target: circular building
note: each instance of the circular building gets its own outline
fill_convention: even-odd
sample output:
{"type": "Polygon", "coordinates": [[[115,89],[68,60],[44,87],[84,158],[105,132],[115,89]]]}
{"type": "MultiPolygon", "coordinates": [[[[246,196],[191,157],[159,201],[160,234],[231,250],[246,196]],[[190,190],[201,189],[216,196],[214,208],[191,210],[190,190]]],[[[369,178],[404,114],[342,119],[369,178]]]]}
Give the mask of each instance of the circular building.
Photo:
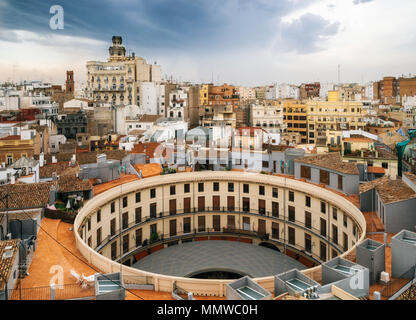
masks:
{"type": "Polygon", "coordinates": [[[135,181],[112,189],[95,197],[84,206],[76,218],[74,225],[77,247],[89,263],[106,273],[122,271],[125,283],[152,285],[156,291],[172,291],[174,285],[199,295],[210,295],[223,296],[228,279],[249,275],[267,290],[273,291],[275,274],[295,268],[312,277],[320,276],[320,264],[338,256],[351,255],[355,250],[356,244],[363,240],[365,235],[365,220],[359,209],[345,198],[329,190],[313,184],[289,178],[253,173],[209,171],[166,175],[135,181]]]}

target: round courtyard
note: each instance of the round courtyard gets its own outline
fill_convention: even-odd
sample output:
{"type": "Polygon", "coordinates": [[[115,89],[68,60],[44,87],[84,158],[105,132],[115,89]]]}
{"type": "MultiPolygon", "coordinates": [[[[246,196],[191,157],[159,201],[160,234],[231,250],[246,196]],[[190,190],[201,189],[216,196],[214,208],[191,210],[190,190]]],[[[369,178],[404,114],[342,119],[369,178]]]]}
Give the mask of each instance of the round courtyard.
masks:
{"type": "Polygon", "coordinates": [[[189,242],[177,245],[171,246],[148,256],[135,263],[132,267],[142,270],[159,274],[181,277],[192,277],[197,278],[199,274],[214,272],[234,273],[241,276],[247,275],[251,277],[256,278],[276,275],[295,268],[302,270],[307,268],[302,263],[275,250],[260,246],[232,241],[210,240],[212,241],[201,241],[189,242]]]}

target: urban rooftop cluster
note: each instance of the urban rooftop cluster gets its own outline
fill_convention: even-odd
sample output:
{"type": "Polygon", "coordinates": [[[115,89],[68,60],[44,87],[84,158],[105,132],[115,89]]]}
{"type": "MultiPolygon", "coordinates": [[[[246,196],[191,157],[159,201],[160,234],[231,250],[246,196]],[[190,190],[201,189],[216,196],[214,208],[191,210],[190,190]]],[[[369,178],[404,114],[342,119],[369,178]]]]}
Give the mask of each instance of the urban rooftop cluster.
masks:
{"type": "MultiPolygon", "coordinates": [[[[81,233],[91,231],[91,218],[76,220],[96,201],[102,203],[90,212],[98,220],[105,216],[105,196],[115,190],[136,184],[140,188],[170,177],[186,177],[202,173],[225,172],[232,174],[252,173],[267,186],[282,178],[309,186],[316,192],[306,196],[306,210],[311,200],[322,203],[317,211],[310,213],[290,205],[265,202],[277,197],[281,189],[273,188],[269,197],[258,199],[258,209],[243,200],[239,210],[233,196],[228,195],[226,211],[218,195],[213,196],[212,205],[198,204],[198,212],[232,212],[258,214],[278,218],[280,210],[284,212],[280,226],[292,223],[294,228],[313,230],[316,222],[316,239],[325,240],[329,246],[312,248],[312,240],[305,231],[284,233],[283,243],[274,224],[270,226],[270,235],[257,219],[256,227],[242,218],[240,233],[236,232],[235,218],[228,218],[226,230],[221,231],[219,221],[210,228],[202,218],[192,229],[186,217],[180,224],[184,234],[188,223],[190,234],[205,233],[191,240],[235,240],[236,234],[250,244],[267,243],[278,248],[298,268],[275,275],[273,290],[263,287],[249,276],[227,283],[226,289],[208,298],[255,300],[260,299],[286,300],[291,299],[415,299],[415,262],[404,258],[409,255],[416,257],[416,175],[416,77],[386,77],[367,83],[304,83],[300,85],[282,83],[252,88],[229,84],[183,83],[163,79],[161,66],[149,63],[133,53],[127,56],[121,36],[113,36],[107,61],[86,61],[87,82],[78,84],[73,71],[67,71],[65,86],[35,81],[1,83],[0,92],[0,299],[172,299],[205,299],[201,287],[190,290],[178,287],[166,289],[154,283],[135,283],[119,274],[105,273],[80,252],[77,242],[82,240],[88,247],[125,265],[131,266],[161,253],[176,236],[185,245],[175,222],[170,224],[169,241],[152,229],[148,238],[137,231],[133,237],[118,244],[129,251],[134,240],[133,254],[124,256],[111,242],[117,234],[115,222],[108,234],[109,252],[100,243],[107,239],[106,231],[96,231],[96,246],[81,233]],[[50,286],[49,268],[65,260],[63,290],[50,286]],[[315,190],[321,190],[347,201],[346,209],[326,206],[315,190]],[[347,284],[356,273],[365,277],[365,286],[359,290],[350,290],[347,284]],[[362,226],[352,218],[356,209],[365,220],[362,226]],[[301,271],[319,266],[314,272],[301,271]]],[[[141,210],[122,218],[129,228],[158,218],[160,208],[150,206],[149,221],[141,210]]],[[[183,206],[169,200],[169,215],[187,214],[192,205],[184,200],[183,206]]],[[[237,192],[231,179],[227,185],[228,193],[237,192]]],[[[171,184],[170,196],[176,194],[179,184],[171,184]]],[[[267,195],[264,185],[259,183],[259,196],[267,195]]],[[[219,192],[219,182],[213,182],[213,192],[219,192]]],[[[294,190],[288,189],[288,202],[292,201],[294,190]]],[[[245,194],[249,182],[240,181],[245,194]]],[[[185,195],[191,182],[184,180],[185,195]]],[[[127,208],[127,196],[121,201],[127,208]]]]}

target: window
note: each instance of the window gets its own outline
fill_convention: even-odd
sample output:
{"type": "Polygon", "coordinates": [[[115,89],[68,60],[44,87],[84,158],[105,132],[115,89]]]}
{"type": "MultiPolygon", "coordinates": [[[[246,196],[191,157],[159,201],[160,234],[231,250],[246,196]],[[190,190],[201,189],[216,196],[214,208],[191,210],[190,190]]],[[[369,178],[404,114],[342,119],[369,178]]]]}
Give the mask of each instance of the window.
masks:
{"type": "Polygon", "coordinates": [[[338,175],[338,188],[339,190],[343,190],[343,177],[340,175],[338,175]]]}
{"type": "Polygon", "coordinates": [[[110,225],[110,235],[113,236],[115,235],[116,231],[116,220],[115,218],[111,220],[110,225]]]}
{"type": "Polygon", "coordinates": [[[279,217],[279,203],[277,202],[272,202],[272,216],[275,217],[279,217]]]}
{"type": "Polygon", "coordinates": [[[234,192],[234,183],[228,183],[228,192],[234,192]]]}
{"type": "Polygon", "coordinates": [[[88,218],[87,225],[88,231],[92,230],[91,229],[91,218],[88,218]]]}
{"type": "Polygon", "coordinates": [[[332,235],[333,239],[332,239],[335,244],[338,244],[338,230],[337,226],[333,225],[332,228],[332,235]]]}
{"type": "Polygon", "coordinates": [[[324,184],[329,185],[329,172],[324,170],[320,170],[320,183],[324,184]]]}
{"type": "Polygon", "coordinates": [[[151,189],[150,192],[150,197],[151,199],[156,198],[156,189],[151,189]]]}
{"type": "Polygon", "coordinates": [[[305,206],[310,208],[311,206],[311,198],[309,196],[305,196],[305,206]]]}
{"type": "Polygon", "coordinates": [[[150,237],[151,237],[155,234],[157,234],[157,224],[153,224],[151,225],[150,226],[150,237]]]}
{"type": "Polygon", "coordinates": [[[289,244],[294,245],[295,245],[295,229],[291,227],[288,227],[289,239],[289,244]]]}
{"type": "Polygon", "coordinates": [[[126,208],[128,204],[128,200],[127,196],[123,198],[123,208],[126,208]]]}
{"type": "Polygon", "coordinates": [[[97,246],[101,244],[102,240],[102,229],[101,227],[97,229],[97,246]]]}
{"type": "Polygon", "coordinates": [[[189,193],[190,191],[190,184],[184,184],[184,193],[189,193]]]}
{"type": "Polygon", "coordinates": [[[265,193],[265,187],[263,186],[259,186],[259,195],[263,195],[264,197],[265,193]]]}
{"type": "Polygon", "coordinates": [[[382,168],[387,169],[388,169],[389,165],[388,163],[383,162],[382,164],[382,168]]]}
{"type": "Polygon", "coordinates": [[[141,201],[141,194],[142,193],[138,192],[136,194],[136,203],[142,202],[141,201]]]}
{"type": "Polygon", "coordinates": [[[136,224],[141,223],[142,219],[142,211],[141,207],[139,207],[135,209],[135,222],[136,224]]]}
{"type": "Polygon", "coordinates": [[[156,218],[157,214],[157,205],[156,203],[152,203],[151,205],[150,203],[150,217],[152,218],[156,218]]]}
{"type": "Polygon", "coordinates": [[[322,218],[320,220],[320,228],[321,226],[320,232],[321,236],[322,236],[326,237],[327,233],[326,226],[326,220],[322,218]]]}
{"type": "Polygon", "coordinates": [[[294,202],[295,201],[294,198],[294,192],[293,191],[289,191],[289,200],[290,202],[294,202]]]}
{"type": "Polygon", "coordinates": [[[348,226],[348,218],[346,214],[344,212],[343,219],[343,223],[345,228],[349,227],[348,226]]]}
{"type": "Polygon", "coordinates": [[[126,213],[123,213],[122,218],[122,228],[123,230],[128,228],[128,212],[124,212],[126,213]]]}
{"type": "Polygon", "coordinates": [[[244,184],[243,187],[243,192],[245,193],[249,193],[249,184],[244,184]]]}
{"type": "Polygon", "coordinates": [[[198,192],[204,192],[204,183],[198,183],[198,192]]]}
{"type": "Polygon", "coordinates": [[[187,217],[189,218],[184,218],[183,221],[183,232],[186,233],[190,233],[191,231],[191,218],[187,217]]]}
{"type": "Polygon", "coordinates": [[[265,168],[269,168],[269,162],[267,161],[262,161],[262,167],[265,168]]]}
{"type": "Polygon", "coordinates": [[[98,224],[101,220],[101,210],[98,210],[97,212],[96,219],[97,217],[97,222],[98,224]]]}
{"type": "Polygon", "coordinates": [[[333,219],[336,220],[337,220],[337,208],[334,207],[333,210],[333,219]]]}
{"type": "Polygon", "coordinates": [[[326,203],[321,201],[321,213],[324,213],[325,215],[326,211],[326,203]]]}
{"type": "Polygon", "coordinates": [[[137,229],[135,233],[136,247],[138,247],[142,245],[142,229],[140,228],[141,229],[137,229]]]}
{"type": "Polygon", "coordinates": [[[127,234],[128,235],[124,235],[123,238],[123,254],[126,254],[129,250],[129,235],[127,234]]]}
{"type": "Polygon", "coordinates": [[[205,216],[198,216],[198,232],[204,232],[206,230],[205,227],[205,216]]]}
{"type": "Polygon", "coordinates": [[[273,188],[272,191],[272,197],[274,198],[278,198],[278,188],[273,188]]]}
{"type": "Polygon", "coordinates": [[[265,200],[261,199],[260,199],[258,201],[259,214],[264,215],[266,210],[265,205],[266,207],[265,200]]]}
{"type": "Polygon", "coordinates": [[[311,168],[306,166],[301,166],[301,178],[303,178],[309,180],[311,179],[311,168]]]}
{"type": "Polygon", "coordinates": [[[116,241],[112,243],[111,246],[111,258],[112,260],[116,260],[117,256],[117,241],[116,241]]]}
{"type": "Polygon", "coordinates": [[[289,221],[294,222],[295,222],[295,208],[291,206],[288,207],[289,217],[289,221]]]}
{"type": "Polygon", "coordinates": [[[213,185],[213,191],[215,192],[219,192],[219,183],[218,182],[214,182],[213,185]]]}
{"type": "Polygon", "coordinates": [[[343,246],[344,251],[348,251],[348,235],[345,233],[343,233],[343,237],[344,241],[343,246]]]}
{"type": "Polygon", "coordinates": [[[312,248],[312,244],[311,235],[305,233],[305,252],[311,253],[312,248]]]}
{"type": "Polygon", "coordinates": [[[175,195],[176,193],[176,186],[170,186],[170,195],[175,195]]]}
{"type": "Polygon", "coordinates": [[[114,213],[115,211],[115,202],[112,202],[111,205],[111,213],[114,213]]]}
{"type": "Polygon", "coordinates": [[[272,238],[275,239],[279,239],[279,224],[273,222],[272,225],[272,238]]]}
{"type": "Polygon", "coordinates": [[[327,248],[325,243],[321,242],[320,243],[320,259],[325,262],[327,259],[327,251],[326,247],[327,248]]]}
{"type": "Polygon", "coordinates": [[[305,227],[309,229],[311,229],[312,225],[312,220],[311,216],[312,216],[310,212],[305,212],[305,227]]]}

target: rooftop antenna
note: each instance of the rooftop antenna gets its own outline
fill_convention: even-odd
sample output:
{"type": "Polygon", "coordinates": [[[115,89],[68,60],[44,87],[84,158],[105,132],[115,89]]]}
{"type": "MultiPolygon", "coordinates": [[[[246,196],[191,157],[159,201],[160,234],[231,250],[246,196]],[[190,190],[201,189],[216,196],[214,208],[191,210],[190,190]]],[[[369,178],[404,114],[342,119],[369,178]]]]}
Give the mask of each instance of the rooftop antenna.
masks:
{"type": "Polygon", "coordinates": [[[340,78],[341,72],[341,66],[342,65],[338,64],[338,83],[340,86],[341,82],[340,78]]]}

